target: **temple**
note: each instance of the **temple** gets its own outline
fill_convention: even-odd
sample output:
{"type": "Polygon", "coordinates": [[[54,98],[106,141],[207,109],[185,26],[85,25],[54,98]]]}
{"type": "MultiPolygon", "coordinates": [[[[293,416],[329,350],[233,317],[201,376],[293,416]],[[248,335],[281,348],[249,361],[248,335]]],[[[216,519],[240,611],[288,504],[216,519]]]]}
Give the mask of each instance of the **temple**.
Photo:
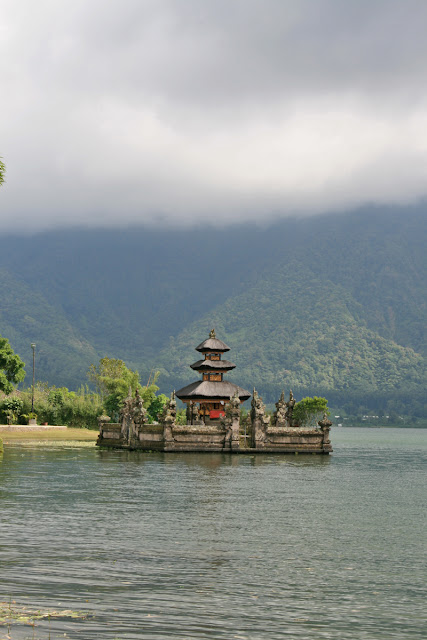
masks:
{"type": "Polygon", "coordinates": [[[301,427],[296,421],[294,415],[295,399],[291,390],[287,402],[283,391],[276,405],[276,411],[270,415],[257,391],[253,389],[250,413],[246,416],[241,416],[241,403],[248,399],[251,394],[237,385],[224,379],[223,374],[235,368],[233,363],[221,357],[231,349],[217,337],[212,329],[208,338],[195,349],[204,356],[190,367],[201,374],[201,379],[182,388],[177,393],[173,392],[157,423],[151,423],[138,390],[133,397],[131,391],[121,407],[119,423],[111,423],[109,416],[102,415],[98,419],[100,429],[97,446],[148,451],[177,452],[224,452],[236,454],[257,453],[329,454],[332,450],[329,434],[332,423],[326,415],[314,425],[301,427]],[[177,420],[177,405],[175,395],[187,405],[186,423],[177,420]]]}
{"type": "Polygon", "coordinates": [[[195,348],[200,353],[205,357],[190,365],[192,369],[202,374],[202,379],[192,383],[177,391],[176,396],[187,405],[187,420],[192,425],[199,415],[205,424],[220,420],[225,416],[225,407],[232,397],[237,395],[241,403],[252,395],[247,391],[233,383],[223,379],[224,374],[236,367],[232,362],[222,359],[223,354],[231,349],[225,343],[216,338],[215,331],[211,330],[208,338],[195,348]]]}

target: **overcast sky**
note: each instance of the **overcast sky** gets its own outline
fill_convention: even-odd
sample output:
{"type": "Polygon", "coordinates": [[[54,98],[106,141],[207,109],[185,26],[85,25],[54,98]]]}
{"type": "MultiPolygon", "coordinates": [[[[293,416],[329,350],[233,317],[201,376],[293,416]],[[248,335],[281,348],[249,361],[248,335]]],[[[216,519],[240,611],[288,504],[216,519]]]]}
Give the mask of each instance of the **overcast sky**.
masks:
{"type": "Polygon", "coordinates": [[[289,215],[347,210],[366,203],[411,203],[427,195],[427,0],[119,0],[0,0],[0,153],[7,167],[6,182],[0,190],[0,230],[38,229],[78,224],[102,226],[140,222],[187,224],[206,221],[218,223],[275,218],[289,215]]]}

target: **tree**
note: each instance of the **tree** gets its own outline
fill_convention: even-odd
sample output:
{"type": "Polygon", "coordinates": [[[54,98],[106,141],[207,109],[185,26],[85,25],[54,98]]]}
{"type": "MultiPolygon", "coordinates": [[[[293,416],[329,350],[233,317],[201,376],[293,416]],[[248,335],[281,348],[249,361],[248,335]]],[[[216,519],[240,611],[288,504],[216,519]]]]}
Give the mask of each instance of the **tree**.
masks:
{"type": "Polygon", "coordinates": [[[125,364],[122,360],[105,357],[100,360],[98,367],[93,364],[89,367],[88,375],[89,379],[95,384],[102,398],[104,406],[110,416],[116,417],[124,400],[128,394],[130,389],[133,394],[136,389],[140,390],[141,386],[139,382],[139,374],[127,368],[125,364]]]}
{"type": "Polygon", "coordinates": [[[0,187],[4,182],[4,176],[6,169],[4,164],[0,157],[0,187]]]}
{"type": "Polygon", "coordinates": [[[326,398],[314,396],[313,398],[307,397],[296,403],[293,412],[293,421],[301,427],[316,426],[318,421],[320,420],[324,413],[330,415],[327,405],[328,402],[326,398]]]}
{"type": "Polygon", "coordinates": [[[117,418],[121,407],[130,390],[133,395],[137,388],[147,410],[156,398],[156,393],[159,389],[155,383],[159,374],[157,372],[151,384],[143,387],[139,381],[139,373],[128,368],[122,360],[105,357],[101,359],[98,366],[92,364],[88,372],[88,377],[96,386],[103,400],[104,407],[110,416],[117,418]]]}
{"type": "Polygon", "coordinates": [[[164,406],[168,403],[169,399],[165,394],[160,394],[154,398],[149,407],[148,412],[149,416],[157,422],[163,410],[164,406]]]}
{"type": "Polygon", "coordinates": [[[25,365],[18,355],[14,353],[7,339],[0,336],[0,390],[4,392],[7,395],[13,391],[14,385],[24,380],[25,376],[25,365]]]}

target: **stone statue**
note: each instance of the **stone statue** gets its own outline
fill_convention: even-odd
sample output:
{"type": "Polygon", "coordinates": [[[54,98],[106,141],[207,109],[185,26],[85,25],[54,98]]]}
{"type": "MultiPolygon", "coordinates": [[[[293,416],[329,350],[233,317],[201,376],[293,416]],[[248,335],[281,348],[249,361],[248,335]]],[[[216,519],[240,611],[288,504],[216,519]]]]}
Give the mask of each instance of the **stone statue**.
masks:
{"type": "Polygon", "coordinates": [[[254,387],[251,405],[252,440],[251,445],[256,448],[263,445],[267,439],[267,429],[270,424],[270,420],[269,416],[265,414],[265,407],[260,396],[259,396],[254,387]]]}
{"type": "Polygon", "coordinates": [[[133,417],[133,404],[132,391],[130,386],[129,389],[128,395],[125,399],[119,413],[119,417],[121,425],[121,437],[124,442],[128,444],[129,442],[132,431],[133,417]]]}
{"type": "Polygon", "coordinates": [[[228,410],[230,414],[233,419],[239,419],[240,417],[240,405],[241,407],[240,399],[237,390],[232,398],[231,398],[226,410],[227,412],[228,410]]]}
{"type": "Polygon", "coordinates": [[[224,447],[228,446],[233,450],[238,449],[240,441],[240,400],[237,390],[235,395],[230,398],[230,402],[226,405],[225,412],[225,416],[221,419],[221,424],[226,430],[224,442],[224,447]]]}
{"type": "Polygon", "coordinates": [[[177,406],[176,399],[175,390],[171,393],[171,397],[169,403],[169,409],[173,417],[175,422],[176,417],[177,413],[177,406]]]}
{"type": "Polygon", "coordinates": [[[143,405],[143,401],[137,388],[135,392],[135,397],[133,397],[131,387],[129,387],[128,395],[125,399],[119,413],[119,420],[121,424],[121,437],[124,442],[130,446],[132,439],[138,439],[139,435],[139,429],[147,422],[147,412],[143,405]]]}
{"type": "Polygon", "coordinates": [[[251,416],[252,422],[259,417],[264,414],[264,406],[262,400],[257,392],[254,387],[253,394],[251,402],[251,416]]]}
{"type": "Polygon", "coordinates": [[[215,331],[216,330],[212,329],[209,334],[209,338],[214,339],[216,339],[216,336],[215,331]]]}
{"type": "Polygon", "coordinates": [[[139,393],[138,389],[136,389],[135,394],[135,398],[133,402],[133,421],[136,427],[142,426],[146,421],[146,416],[147,412],[143,405],[143,401],[139,393]]]}
{"type": "Polygon", "coordinates": [[[328,418],[327,413],[325,412],[322,419],[317,423],[323,433],[323,446],[330,447],[331,445],[329,437],[330,429],[332,425],[332,423],[328,418]]]}
{"type": "Polygon", "coordinates": [[[226,407],[226,409],[225,416],[223,416],[220,421],[220,425],[225,429],[224,448],[227,444],[231,447],[232,431],[232,418],[230,412],[228,412],[226,407]]]}
{"type": "Polygon", "coordinates": [[[290,390],[290,394],[289,399],[287,403],[285,403],[287,408],[286,415],[286,420],[289,427],[290,427],[294,426],[293,419],[293,413],[294,407],[296,403],[292,390],[290,390]]]}
{"type": "Polygon", "coordinates": [[[277,403],[275,403],[276,409],[273,416],[273,423],[275,427],[282,428],[286,428],[288,425],[287,417],[288,407],[284,397],[284,391],[282,391],[281,395],[277,403]]]}
{"type": "Polygon", "coordinates": [[[201,418],[200,417],[198,408],[196,403],[194,402],[195,403],[191,403],[191,414],[190,412],[191,418],[191,424],[193,425],[197,425],[202,424],[201,418]]]}
{"type": "Polygon", "coordinates": [[[175,392],[172,392],[171,396],[167,403],[164,405],[161,416],[161,421],[163,424],[168,416],[168,420],[172,419],[172,423],[175,424],[176,415],[177,411],[176,407],[175,392]]]}
{"type": "Polygon", "coordinates": [[[173,436],[172,429],[176,422],[176,407],[175,392],[173,392],[167,404],[164,406],[162,414],[161,421],[163,425],[163,435],[165,442],[170,442],[174,440],[173,436]]]}
{"type": "Polygon", "coordinates": [[[326,412],[324,412],[322,420],[318,421],[318,426],[323,430],[328,429],[332,426],[332,422],[330,421],[326,412]]]}

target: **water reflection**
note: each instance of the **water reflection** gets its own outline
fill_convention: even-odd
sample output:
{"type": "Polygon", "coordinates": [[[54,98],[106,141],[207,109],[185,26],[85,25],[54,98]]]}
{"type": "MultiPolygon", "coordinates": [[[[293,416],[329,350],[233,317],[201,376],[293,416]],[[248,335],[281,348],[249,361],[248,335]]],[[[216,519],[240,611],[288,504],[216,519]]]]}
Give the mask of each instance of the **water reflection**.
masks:
{"type": "Polygon", "coordinates": [[[311,454],[234,454],[218,452],[204,453],[196,453],[176,452],[172,453],[110,450],[97,450],[98,458],[105,462],[113,464],[126,462],[135,465],[151,464],[155,463],[176,466],[184,465],[189,468],[220,469],[225,467],[256,466],[287,464],[294,466],[310,466],[319,467],[328,466],[331,462],[331,456],[311,454]]]}

